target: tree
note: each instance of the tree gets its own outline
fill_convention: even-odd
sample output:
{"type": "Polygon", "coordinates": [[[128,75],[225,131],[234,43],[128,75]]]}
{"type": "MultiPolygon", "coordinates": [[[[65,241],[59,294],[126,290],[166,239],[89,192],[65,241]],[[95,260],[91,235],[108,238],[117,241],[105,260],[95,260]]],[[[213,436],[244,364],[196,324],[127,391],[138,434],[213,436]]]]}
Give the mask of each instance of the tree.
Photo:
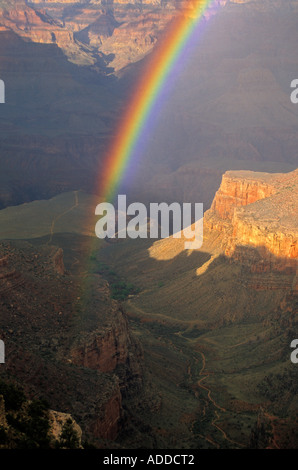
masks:
{"type": "Polygon", "coordinates": [[[68,418],[66,422],[64,423],[60,436],[57,447],[60,448],[72,449],[76,449],[80,447],[80,441],[79,436],[77,432],[74,428],[72,419],[68,418]]]}

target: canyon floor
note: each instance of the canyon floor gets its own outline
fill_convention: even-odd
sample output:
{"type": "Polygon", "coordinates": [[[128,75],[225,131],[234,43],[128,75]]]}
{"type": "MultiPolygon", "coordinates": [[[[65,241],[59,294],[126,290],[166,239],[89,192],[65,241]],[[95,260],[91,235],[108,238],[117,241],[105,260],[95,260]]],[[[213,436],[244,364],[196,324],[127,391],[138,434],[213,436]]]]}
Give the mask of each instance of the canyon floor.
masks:
{"type": "MultiPolygon", "coordinates": [[[[47,261],[47,285],[54,283],[48,294],[34,289],[39,302],[45,302],[46,307],[28,307],[28,299],[24,304],[20,280],[23,275],[2,278],[8,285],[5,295],[9,298],[1,307],[8,313],[7,321],[13,332],[4,334],[10,348],[31,349],[27,368],[17,351],[7,365],[7,376],[28,384],[28,392],[45,395],[54,408],[61,406],[62,387],[56,377],[54,391],[44,376],[32,376],[30,370],[35,360],[56,375],[62,367],[67,390],[62,411],[71,413],[83,429],[84,437],[97,445],[126,448],[288,448],[297,447],[297,373],[290,361],[290,342],[297,326],[297,301],[296,252],[280,257],[274,250],[274,245],[264,246],[271,236],[256,233],[255,243],[245,241],[245,230],[232,238],[230,225],[238,221],[230,212],[248,210],[247,229],[253,219],[258,226],[263,206],[274,205],[275,199],[289,202],[288,190],[297,191],[296,171],[283,176],[249,172],[227,172],[209,210],[205,215],[205,240],[202,249],[189,252],[183,249],[183,240],[170,238],[154,242],[147,240],[131,240],[101,241],[92,236],[94,197],[81,192],[71,192],[48,201],[41,201],[5,209],[0,212],[1,226],[10,228],[0,234],[1,238],[11,238],[0,245],[15,267],[16,273],[29,271],[17,260],[27,245],[25,253],[47,261]],[[103,419],[94,425],[96,413],[87,413],[71,399],[76,374],[87,374],[85,390],[90,394],[86,402],[105,410],[103,419]],[[105,398],[91,391],[95,379],[102,382],[105,398]],[[57,330],[48,331],[51,321],[61,324],[57,330]],[[26,232],[26,242],[20,240],[26,232]],[[54,296],[56,282],[59,291],[54,296]],[[29,323],[21,321],[24,315],[29,323]]],[[[272,220],[279,213],[271,209],[270,220],[263,218],[264,229],[270,233],[272,220]]],[[[35,261],[31,270],[41,279],[40,262],[35,261]]],[[[296,228],[294,213],[291,222],[296,228]]]]}

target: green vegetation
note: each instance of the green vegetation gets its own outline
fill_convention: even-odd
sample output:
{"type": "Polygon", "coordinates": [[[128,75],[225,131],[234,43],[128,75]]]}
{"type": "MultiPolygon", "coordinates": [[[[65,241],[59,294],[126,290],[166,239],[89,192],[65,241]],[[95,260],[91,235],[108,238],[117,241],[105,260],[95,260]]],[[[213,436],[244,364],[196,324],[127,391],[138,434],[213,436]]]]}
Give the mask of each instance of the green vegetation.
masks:
{"type": "Polygon", "coordinates": [[[51,430],[49,405],[44,399],[29,400],[22,389],[14,384],[0,380],[0,448],[19,449],[42,449],[57,448],[72,449],[80,447],[80,440],[77,432],[74,428],[72,419],[68,419],[64,424],[58,440],[54,439],[51,430]]]}
{"type": "Polygon", "coordinates": [[[3,404],[6,411],[5,420],[3,416],[1,421],[6,421],[6,425],[3,425],[0,430],[0,445],[6,445],[11,448],[50,448],[50,429],[48,408],[48,404],[43,400],[38,400],[28,401],[22,389],[11,383],[7,383],[1,380],[0,385],[0,393],[3,398],[3,404]]]}
{"type": "MultiPolygon", "coordinates": [[[[100,262],[96,264],[96,268],[94,268],[94,272],[103,276],[109,283],[111,288],[111,292],[112,298],[116,300],[123,301],[127,299],[131,295],[135,295],[139,293],[140,289],[135,286],[131,283],[128,283],[120,278],[116,272],[104,263],[100,262]]],[[[90,260],[96,262],[96,257],[93,255],[91,255],[90,260]]]]}
{"type": "Polygon", "coordinates": [[[298,376],[296,371],[294,367],[290,369],[286,369],[284,373],[273,374],[271,373],[267,376],[258,384],[258,388],[261,394],[265,397],[272,401],[276,401],[282,399],[284,399],[285,393],[293,395],[297,395],[298,385],[298,376]]]}
{"type": "Polygon", "coordinates": [[[73,422],[69,417],[66,422],[64,424],[58,441],[56,441],[55,446],[56,448],[71,449],[76,449],[80,447],[80,442],[78,434],[76,430],[74,429],[73,422]]]}
{"type": "Polygon", "coordinates": [[[125,300],[131,295],[135,295],[141,291],[132,284],[124,282],[126,281],[120,281],[120,280],[111,284],[112,296],[113,299],[118,300],[125,300]]]}

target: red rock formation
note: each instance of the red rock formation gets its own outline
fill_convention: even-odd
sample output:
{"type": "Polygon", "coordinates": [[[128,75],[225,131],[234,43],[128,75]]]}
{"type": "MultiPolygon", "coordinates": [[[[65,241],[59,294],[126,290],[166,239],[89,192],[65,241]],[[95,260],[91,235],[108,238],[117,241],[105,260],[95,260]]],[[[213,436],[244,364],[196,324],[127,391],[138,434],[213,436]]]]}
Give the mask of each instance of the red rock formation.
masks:
{"type": "Polygon", "coordinates": [[[271,184],[256,173],[250,172],[242,172],[248,174],[243,177],[240,172],[227,172],[223,177],[220,187],[216,194],[211,207],[211,212],[213,212],[222,219],[227,219],[232,220],[234,213],[235,207],[248,205],[260,199],[263,199],[270,196],[275,193],[275,188],[271,184]]]}
{"type": "Polygon", "coordinates": [[[95,421],[90,426],[90,430],[95,438],[99,438],[113,440],[116,438],[119,430],[119,421],[121,417],[122,411],[122,399],[120,389],[108,401],[102,408],[99,412],[97,417],[95,421]]]}
{"type": "MultiPolygon", "coordinates": [[[[7,0],[0,10],[0,30],[12,30],[21,37],[28,38],[34,42],[56,44],[60,47],[72,62],[82,65],[94,65],[104,57],[108,57],[107,61],[117,71],[134,62],[139,60],[150,51],[158,40],[166,26],[177,14],[183,5],[188,15],[192,16],[194,7],[192,2],[177,2],[170,0],[166,3],[156,0],[148,0],[141,2],[121,0],[116,3],[100,1],[92,2],[87,1],[67,0],[45,2],[38,0],[30,2],[31,6],[26,5],[25,0],[7,0]],[[65,5],[69,6],[66,11],[65,5]]],[[[210,7],[205,16],[210,17],[215,13],[216,8],[210,7]]],[[[226,4],[227,0],[218,0],[218,4],[226,4]]]]}
{"type": "Polygon", "coordinates": [[[90,6],[88,2],[82,4],[81,8],[69,8],[65,14],[65,4],[77,2],[65,0],[59,2],[50,2],[46,4],[35,1],[33,6],[28,6],[24,0],[10,0],[0,6],[0,31],[11,30],[22,37],[38,43],[57,44],[72,62],[82,65],[94,65],[103,58],[104,54],[111,55],[109,61],[113,59],[113,66],[117,71],[128,64],[139,60],[152,49],[160,32],[176,13],[174,5],[165,8],[153,1],[146,2],[148,5],[144,13],[131,6],[130,2],[125,1],[112,4],[107,7],[99,2],[90,6]]]}
{"type": "Polygon", "coordinates": [[[105,328],[102,327],[86,337],[80,345],[73,348],[71,353],[72,357],[72,362],[78,365],[97,370],[101,372],[113,372],[117,370],[118,377],[120,378],[120,387],[122,392],[126,393],[130,393],[138,389],[142,383],[142,370],[141,365],[143,357],[142,351],[140,345],[130,333],[127,319],[125,313],[119,309],[118,305],[115,301],[115,306],[112,319],[109,325],[105,328]]]}
{"type": "MultiPolygon", "coordinates": [[[[216,255],[223,254],[249,268],[252,273],[282,273],[284,278],[256,279],[255,288],[275,289],[282,287],[293,290],[297,290],[298,222],[297,210],[298,190],[298,169],[286,174],[278,174],[260,173],[249,171],[228,171],[223,175],[221,185],[215,196],[211,208],[204,214],[204,230],[202,251],[212,254],[212,261],[216,255]]],[[[149,250],[150,256],[157,259],[170,259],[176,256],[184,250],[185,237],[179,239],[170,238],[154,243],[149,250]]],[[[205,264],[199,271],[203,272],[209,265],[205,264]]]]}
{"type": "Polygon", "coordinates": [[[277,174],[231,171],[223,175],[221,186],[216,194],[211,209],[205,214],[205,225],[207,232],[214,231],[221,232],[222,239],[221,243],[224,253],[228,256],[251,265],[252,272],[279,271],[296,273],[298,249],[297,245],[298,231],[297,211],[298,189],[298,169],[288,174],[277,174]]]}
{"type": "Polygon", "coordinates": [[[112,325],[104,331],[101,330],[96,332],[90,337],[88,337],[87,341],[84,345],[73,351],[73,362],[77,364],[104,372],[109,372],[114,370],[118,364],[124,364],[128,357],[128,350],[131,340],[128,330],[127,320],[119,310],[115,315],[115,321],[113,321],[112,325]]]}
{"type": "Polygon", "coordinates": [[[12,30],[20,36],[22,37],[29,38],[34,42],[47,43],[56,43],[60,46],[64,46],[69,45],[74,40],[71,32],[63,28],[62,24],[45,14],[35,12],[35,10],[27,6],[23,0],[17,0],[0,8],[0,23],[3,29],[12,30]]]}

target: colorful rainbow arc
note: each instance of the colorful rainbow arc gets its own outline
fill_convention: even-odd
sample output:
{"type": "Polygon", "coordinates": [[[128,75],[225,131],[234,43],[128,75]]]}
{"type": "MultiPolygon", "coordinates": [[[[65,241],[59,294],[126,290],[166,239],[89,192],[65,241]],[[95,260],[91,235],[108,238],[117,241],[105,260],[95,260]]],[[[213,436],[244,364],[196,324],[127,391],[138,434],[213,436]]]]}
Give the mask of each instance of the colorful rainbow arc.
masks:
{"type": "Polygon", "coordinates": [[[127,167],[150,117],[151,112],[155,104],[161,96],[162,92],[175,65],[179,60],[194,31],[204,16],[209,7],[213,6],[218,1],[210,0],[189,0],[186,4],[186,6],[172,24],[170,30],[166,36],[160,47],[154,55],[141,79],[139,84],[121,121],[122,123],[107,156],[100,178],[100,193],[106,201],[112,201],[127,167]]]}

